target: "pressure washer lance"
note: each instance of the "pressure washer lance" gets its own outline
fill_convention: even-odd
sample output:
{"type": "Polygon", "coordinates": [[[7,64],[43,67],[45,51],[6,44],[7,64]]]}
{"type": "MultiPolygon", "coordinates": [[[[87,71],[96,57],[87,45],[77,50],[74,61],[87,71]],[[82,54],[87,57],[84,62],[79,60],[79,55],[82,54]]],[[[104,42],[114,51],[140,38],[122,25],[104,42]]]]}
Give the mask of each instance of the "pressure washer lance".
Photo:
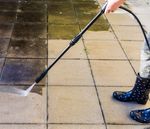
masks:
{"type": "Polygon", "coordinates": [[[23,92],[23,91],[21,92],[22,96],[27,96],[34,86],[38,83],[46,76],[48,72],[55,64],[68,50],[78,42],[84,33],[88,30],[91,25],[93,25],[94,22],[103,14],[104,14],[107,4],[107,1],[103,6],[100,12],[86,25],[84,29],[71,40],[67,48],[64,49],[62,53],[58,56],[50,66],[42,72],[40,76],[36,78],[35,82],[27,89],[23,92]]]}
{"type": "MultiPolygon", "coordinates": [[[[82,36],[93,24],[102,14],[104,14],[107,4],[107,1],[102,7],[101,11],[86,25],[84,29],[71,40],[67,48],[64,49],[62,53],[58,56],[50,66],[42,72],[40,76],[36,78],[35,82],[27,89],[24,92],[23,90],[18,94],[22,96],[27,96],[34,86],[38,83],[45,77],[48,72],[55,64],[67,51],[79,41],[82,36]]],[[[133,15],[135,19],[136,19],[140,26],[146,42],[149,49],[150,51],[150,48],[147,37],[145,33],[145,31],[140,21],[134,13],[127,9],[123,7],[119,7],[122,9],[128,12],[133,15]]]]}

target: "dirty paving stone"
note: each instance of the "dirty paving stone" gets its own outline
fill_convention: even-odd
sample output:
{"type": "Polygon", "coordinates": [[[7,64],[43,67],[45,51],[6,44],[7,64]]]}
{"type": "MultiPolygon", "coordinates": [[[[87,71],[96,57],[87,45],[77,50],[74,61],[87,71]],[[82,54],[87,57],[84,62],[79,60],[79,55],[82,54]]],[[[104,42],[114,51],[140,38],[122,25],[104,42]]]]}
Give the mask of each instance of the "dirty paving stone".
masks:
{"type": "Polygon", "coordinates": [[[13,24],[0,24],[0,38],[10,38],[12,33],[13,28],[13,24]]]}
{"type": "Polygon", "coordinates": [[[48,38],[51,39],[71,39],[76,35],[79,33],[79,26],[77,25],[49,25],[48,32],[48,38]]]}
{"type": "Polygon", "coordinates": [[[9,43],[10,39],[0,39],[0,57],[5,57],[6,56],[9,43]]]}
{"type": "Polygon", "coordinates": [[[18,4],[17,1],[11,1],[5,0],[7,1],[2,0],[4,1],[1,0],[0,3],[0,10],[3,11],[16,11],[17,9],[18,4]]]}
{"type": "Polygon", "coordinates": [[[3,66],[4,62],[4,58],[0,58],[0,73],[1,73],[3,66]]]}
{"type": "Polygon", "coordinates": [[[21,12],[23,13],[18,13],[17,16],[17,22],[46,22],[46,14],[43,12],[21,12]]]}
{"type": "Polygon", "coordinates": [[[12,36],[13,39],[33,39],[42,38],[46,38],[47,29],[47,25],[43,23],[38,24],[34,24],[33,22],[33,24],[29,24],[25,23],[26,24],[16,23],[14,27],[13,33],[12,36]]]}
{"type": "MultiPolygon", "coordinates": [[[[36,78],[40,73],[41,75],[41,72],[45,69],[46,61],[45,59],[7,59],[5,64],[4,67],[1,80],[0,83],[3,84],[32,84],[36,78]]],[[[38,84],[44,84],[45,80],[44,82],[45,79],[44,79],[38,84]]]]}
{"type": "Polygon", "coordinates": [[[47,58],[47,43],[46,39],[38,39],[36,40],[30,40],[32,41],[26,40],[11,40],[10,43],[8,51],[8,53],[7,57],[22,58],[47,58]]]}
{"type": "Polygon", "coordinates": [[[16,12],[0,12],[0,23],[11,23],[15,21],[16,17],[16,12]]]}
{"type": "Polygon", "coordinates": [[[32,0],[28,1],[21,1],[19,6],[19,10],[22,12],[46,12],[46,4],[44,2],[38,1],[34,2],[36,1],[30,1],[32,0]]]}
{"type": "Polygon", "coordinates": [[[72,24],[76,23],[76,21],[75,12],[71,3],[69,4],[58,4],[54,3],[56,4],[48,4],[48,21],[49,23],[62,24],[72,24]]]}

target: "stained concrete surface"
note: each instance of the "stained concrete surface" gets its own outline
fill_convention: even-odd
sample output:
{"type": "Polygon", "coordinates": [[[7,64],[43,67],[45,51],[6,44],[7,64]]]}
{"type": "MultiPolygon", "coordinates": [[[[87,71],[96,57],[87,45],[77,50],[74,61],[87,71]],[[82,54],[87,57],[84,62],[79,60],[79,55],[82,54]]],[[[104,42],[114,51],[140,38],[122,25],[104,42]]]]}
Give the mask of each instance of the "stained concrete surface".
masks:
{"type": "MultiPolygon", "coordinates": [[[[13,87],[25,90],[33,83],[35,79],[62,51],[69,43],[71,39],[83,29],[86,24],[91,20],[100,9],[104,0],[17,0],[0,0],[0,92],[0,129],[48,129],[135,129],[148,129],[150,126],[146,124],[142,125],[134,121],[129,118],[129,112],[134,109],[141,108],[149,108],[149,100],[147,105],[142,105],[123,103],[118,102],[112,99],[112,92],[115,90],[129,90],[134,83],[136,77],[134,71],[138,72],[140,59],[140,49],[143,43],[143,37],[138,25],[132,16],[123,11],[119,10],[112,14],[103,15],[83,36],[77,45],[70,49],[68,53],[55,65],[44,79],[37,85],[33,89],[27,97],[23,97],[7,92],[8,87],[13,87]]],[[[150,15],[149,10],[150,6],[148,1],[138,0],[136,1],[128,0],[126,6],[135,12],[142,22],[146,30],[149,31],[149,23],[150,15]]]]}

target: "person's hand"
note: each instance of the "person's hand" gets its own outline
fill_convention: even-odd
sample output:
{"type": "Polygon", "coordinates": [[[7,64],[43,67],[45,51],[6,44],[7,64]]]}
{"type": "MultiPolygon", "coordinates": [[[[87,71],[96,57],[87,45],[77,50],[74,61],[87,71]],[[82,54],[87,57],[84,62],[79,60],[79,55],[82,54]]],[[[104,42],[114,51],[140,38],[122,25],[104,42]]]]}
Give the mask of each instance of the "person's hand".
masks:
{"type": "Polygon", "coordinates": [[[125,0],[108,0],[106,10],[105,8],[105,13],[108,13],[113,12],[123,4],[125,0]]]}

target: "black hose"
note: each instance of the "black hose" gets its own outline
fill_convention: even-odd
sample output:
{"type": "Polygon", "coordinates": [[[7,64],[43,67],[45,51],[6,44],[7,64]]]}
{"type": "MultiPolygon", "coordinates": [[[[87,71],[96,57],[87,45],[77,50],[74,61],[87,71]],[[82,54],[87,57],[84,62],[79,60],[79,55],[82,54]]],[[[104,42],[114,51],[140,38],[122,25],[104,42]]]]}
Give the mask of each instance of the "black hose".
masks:
{"type": "Polygon", "coordinates": [[[122,6],[120,7],[118,7],[128,12],[133,15],[136,20],[139,24],[143,34],[146,42],[150,52],[150,45],[147,37],[144,29],[139,19],[133,12],[126,8],[122,6]]]}

